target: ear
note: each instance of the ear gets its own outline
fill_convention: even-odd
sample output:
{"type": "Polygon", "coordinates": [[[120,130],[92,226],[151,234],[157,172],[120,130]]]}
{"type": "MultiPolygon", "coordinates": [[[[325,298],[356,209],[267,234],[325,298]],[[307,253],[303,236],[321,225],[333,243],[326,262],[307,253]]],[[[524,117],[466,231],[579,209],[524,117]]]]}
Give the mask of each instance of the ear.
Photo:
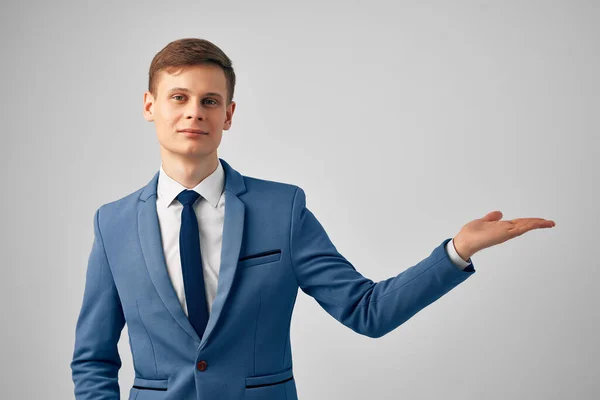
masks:
{"type": "Polygon", "coordinates": [[[226,119],[224,122],[223,126],[223,130],[229,130],[231,126],[232,122],[232,118],[235,110],[236,104],[233,100],[227,107],[226,112],[226,119]]]}
{"type": "Polygon", "coordinates": [[[149,91],[144,92],[143,101],[143,115],[146,120],[150,122],[154,121],[153,110],[154,103],[154,99],[152,95],[149,91]]]}

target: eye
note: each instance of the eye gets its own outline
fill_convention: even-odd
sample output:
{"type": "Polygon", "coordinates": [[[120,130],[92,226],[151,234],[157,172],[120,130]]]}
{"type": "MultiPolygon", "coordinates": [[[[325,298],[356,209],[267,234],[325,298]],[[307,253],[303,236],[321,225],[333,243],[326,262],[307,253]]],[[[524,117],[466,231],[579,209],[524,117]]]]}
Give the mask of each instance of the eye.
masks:
{"type": "MultiPolygon", "coordinates": [[[[211,105],[216,105],[219,103],[216,100],[212,99],[205,99],[205,100],[214,102],[209,104],[211,105]]],[[[176,98],[183,98],[186,96],[180,95],[175,95],[170,98],[172,98],[176,100],[179,100],[176,98]]]]}

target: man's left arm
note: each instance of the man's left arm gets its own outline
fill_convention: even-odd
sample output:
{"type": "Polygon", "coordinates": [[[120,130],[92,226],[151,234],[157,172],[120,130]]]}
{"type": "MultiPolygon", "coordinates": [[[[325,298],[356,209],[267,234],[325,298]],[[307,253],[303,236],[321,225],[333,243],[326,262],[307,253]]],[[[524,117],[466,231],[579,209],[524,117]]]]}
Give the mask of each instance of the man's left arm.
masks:
{"type": "Polygon", "coordinates": [[[331,315],[343,324],[358,333],[375,338],[385,335],[406,321],[419,311],[435,301],[476,272],[470,259],[473,254],[482,249],[520,235],[532,229],[554,226],[554,222],[536,218],[524,218],[508,221],[499,221],[502,215],[499,211],[490,213],[481,219],[474,220],[464,226],[456,237],[445,240],[433,250],[429,256],[395,276],[378,282],[370,280],[357,271],[351,263],[339,253],[316,217],[306,206],[306,197],[303,190],[297,186],[292,204],[290,227],[290,260],[300,288],[314,299],[331,315]],[[461,261],[454,263],[454,252],[465,262],[470,262],[461,270],[461,261]],[[453,248],[446,246],[451,242],[453,248]]]}

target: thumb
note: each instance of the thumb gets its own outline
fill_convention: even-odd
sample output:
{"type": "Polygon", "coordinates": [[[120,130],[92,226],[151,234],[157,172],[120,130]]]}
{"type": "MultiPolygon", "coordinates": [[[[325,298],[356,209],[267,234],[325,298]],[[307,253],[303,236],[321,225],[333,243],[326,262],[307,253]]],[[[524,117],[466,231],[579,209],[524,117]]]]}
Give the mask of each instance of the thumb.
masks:
{"type": "Polygon", "coordinates": [[[484,216],[482,219],[482,220],[487,221],[496,221],[500,220],[503,216],[502,212],[500,211],[492,211],[484,216]]]}

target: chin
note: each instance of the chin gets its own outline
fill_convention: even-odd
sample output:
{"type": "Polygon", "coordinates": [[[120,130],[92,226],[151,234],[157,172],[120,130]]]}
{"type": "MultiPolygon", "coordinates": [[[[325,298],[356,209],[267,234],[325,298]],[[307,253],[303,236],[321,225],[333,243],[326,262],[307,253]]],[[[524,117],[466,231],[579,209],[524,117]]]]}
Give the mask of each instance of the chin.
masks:
{"type": "Polygon", "coordinates": [[[210,156],[215,153],[216,149],[209,149],[201,148],[203,149],[196,148],[194,149],[189,149],[180,153],[179,154],[184,157],[193,158],[205,158],[210,156]]]}

